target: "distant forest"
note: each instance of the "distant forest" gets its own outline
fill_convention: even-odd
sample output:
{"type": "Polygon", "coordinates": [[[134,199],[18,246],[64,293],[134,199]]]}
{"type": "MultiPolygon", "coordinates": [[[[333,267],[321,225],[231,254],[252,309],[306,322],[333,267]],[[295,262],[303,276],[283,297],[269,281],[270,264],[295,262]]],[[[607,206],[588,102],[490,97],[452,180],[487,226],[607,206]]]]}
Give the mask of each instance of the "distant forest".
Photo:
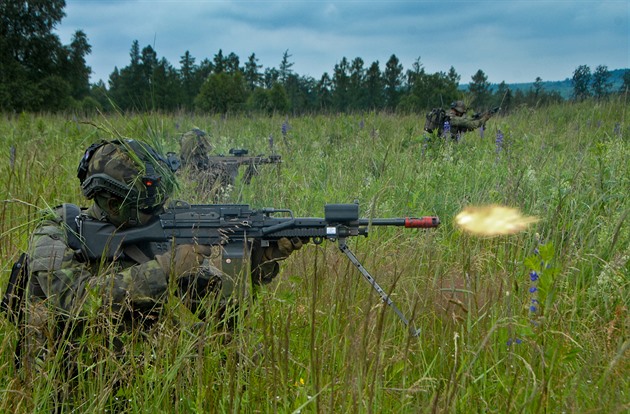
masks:
{"type": "Polygon", "coordinates": [[[200,111],[218,113],[252,112],[293,114],[355,112],[364,111],[422,112],[433,107],[444,106],[455,100],[464,99],[476,111],[499,105],[505,112],[518,106],[542,106],[566,100],[605,99],[610,95],[628,91],[630,84],[630,69],[618,69],[611,71],[603,64],[593,69],[585,65],[578,66],[571,77],[561,81],[547,81],[537,78],[531,83],[509,84],[492,84],[481,68],[465,84],[453,66],[445,72],[427,73],[419,58],[406,70],[393,53],[382,68],[380,61],[368,63],[359,57],[351,59],[344,57],[328,72],[317,79],[295,73],[289,50],[284,52],[277,67],[263,67],[253,52],[244,62],[234,53],[224,53],[221,49],[211,58],[198,58],[184,51],[176,68],[150,45],[141,48],[137,40],[131,44],[129,65],[121,68],[114,67],[107,82],[90,83],[91,68],[86,64],[86,57],[93,52],[87,34],[80,30],[75,32],[69,45],[63,45],[53,32],[64,16],[65,1],[5,0],[0,3],[0,112],[38,111],[170,111],[200,111]]]}

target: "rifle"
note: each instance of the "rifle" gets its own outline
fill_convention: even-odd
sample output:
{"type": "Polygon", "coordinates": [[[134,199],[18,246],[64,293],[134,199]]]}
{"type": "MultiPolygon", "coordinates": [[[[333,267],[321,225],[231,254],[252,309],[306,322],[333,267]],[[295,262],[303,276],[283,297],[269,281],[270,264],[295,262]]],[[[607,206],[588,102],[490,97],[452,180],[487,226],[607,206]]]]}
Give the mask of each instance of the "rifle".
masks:
{"type": "Polygon", "coordinates": [[[193,244],[221,246],[223,271],[227,277],[222,286],[222,294],[229,297],[235,292],[243,292],[246,271],[253,240],[259,240],[262,247],[267,247],[272,242],[284,237],[310,238],[315,244],[320,244],[325,240],[336,241],[340,250],[349,258],[386,304],[390,306],[415,337],[420,331],[412,327],[407,319],[347,246],[346,238],[356,236],[367,236],[370,226],[403,226],[407,228],[434,228],[440,225],[439,217],[429,216],[417,218],[385,218],[367,219],[359,218],[359,203],[345,204],[326,204],[324,218],[296,217],[290,209],[265,208],[254,210],[245,204],[222,204],[192,205],[179,201],[172,204],[153,221],[144,226],[119,230],[112,224],[91,219],[84,215],[77,216],[78,235],[82,242],[81,251],[90,260],[114,259],[125,253],[126,248],[141,245],[148,246],[152,255],[166,252],[175,244],[193,244]]]}
{"type": "Polygon", "coordinates": [[[280,155],[274,154],[267,157],[262,155],[254,156],[247,156],[249,150],[233,148],[229,150],[230,157],[222,154],[208,157],[208,168],[217,170],[220,174],[221,183],[223,186],[230,185],[234,185],[237,177],[239,167],[245,165],[248,167],[243,177],[243,182],[249,185],[252,177],[258,174],[257,166],[263,164],[278,164],[282,162],[280,155]]]}
{"type": "Polygon", "coordinates": [[[479,119],[487,115],[493,116],[495,114],[500,110],[500,106],[498,106],[483,112],[478,112],[473,115],[473,119],[479,119]]]}

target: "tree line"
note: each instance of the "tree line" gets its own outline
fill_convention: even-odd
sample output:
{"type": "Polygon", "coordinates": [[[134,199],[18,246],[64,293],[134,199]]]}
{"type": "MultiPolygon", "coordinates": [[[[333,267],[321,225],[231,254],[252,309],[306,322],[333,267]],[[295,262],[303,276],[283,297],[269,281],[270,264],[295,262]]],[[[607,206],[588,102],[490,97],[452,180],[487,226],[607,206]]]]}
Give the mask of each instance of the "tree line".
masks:
{"type": "MultiPolygon", "coordinates": [[[[376,111],[421,112],[433,107],[443,107],[458,99],[464,99],[476,110],[500,105],[505,111],[520,105],[541,106],[564,100],[557,91],[545,91],[541,77],[537,78],[528,91],[512,91],[504,81],[494,87],[480,68],[473,76],[464,91],[460,85],[461,77],[452,66],[447,72],[427,73],[419,57],[407,71],[393,53],[382,67],[379,61],[367,63],[361,58],[348,59],[344,57],[319,79],[294,73],[289,50],[284,52],[277,67],[263,68],[254,52],[243,63],[236,53],[224,54],[221,48],[211,59],[205,58],[199,61],[186,50],[180,58],[179,67],[175,67],[150,45],[141,48],[137,39],[131,43],[129,64],[121,69],[115,67],[109,77],[107,85],[101,81],[90,85],[91,70],[85,59],[92,51],[86,35],[81,29],[75,32],[69,45],[63,45],[53,31],[64,16],[65,0],[4,0],[0,5],[0,111],[57,111],[61,110],[140,111],[154,110],[169,111],[182,110],[220,113],[250,111],[269,113],[293,113],[376,111]]],[[[592,74],[588,66],[582,64],[573,73],[574,99],[581,100],[591,97],[603,99],[614,92],[607,67],[600,64],[592,74]]],[[[626,71],[621,89],[625,91],[630,85],[630,71],[626,71]]]]}

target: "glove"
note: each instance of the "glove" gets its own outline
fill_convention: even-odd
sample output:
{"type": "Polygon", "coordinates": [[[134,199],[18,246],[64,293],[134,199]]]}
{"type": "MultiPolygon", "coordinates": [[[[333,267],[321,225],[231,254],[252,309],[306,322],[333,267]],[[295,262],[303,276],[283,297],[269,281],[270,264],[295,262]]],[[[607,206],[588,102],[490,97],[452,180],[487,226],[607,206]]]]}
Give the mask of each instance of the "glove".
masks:
{"type": "Polygon", "coordinates": [[[266,284],[272,281],[277,275],[279,271],[279,261],[286,259],[295,251],[301,249],[304,243],[308,243],[308,239],[302,239],[295,237],[290,239],[285,237],[280,239],[276,242],[272,242],[268,247],[261,247],[259,241],[255,241],[252,250],[251,266],[252,270],[252,280],[254,284],[266,284]]]}
{"type": "Polygon", "coordinates": [[[280,239],[275,243],[272,243],[267,247],[263,249],[263,262],[284,260],[284,259],[288,258],[293,251],[301,249],[304,243],[300,238],[296,237],[291,239],[284,237],[280,239]]]}
{"type": "Polygon", "coordinates": [[[175,249],[161,255],[157,255],[155,258],[158,263],[167,275],[173,274],[177,277],[187,274],[195,273],[196,271],[204,261],[205,257],[211,255],[212,251],[212,247],[208,246],[192,244],[178,245],[175,249]]]}

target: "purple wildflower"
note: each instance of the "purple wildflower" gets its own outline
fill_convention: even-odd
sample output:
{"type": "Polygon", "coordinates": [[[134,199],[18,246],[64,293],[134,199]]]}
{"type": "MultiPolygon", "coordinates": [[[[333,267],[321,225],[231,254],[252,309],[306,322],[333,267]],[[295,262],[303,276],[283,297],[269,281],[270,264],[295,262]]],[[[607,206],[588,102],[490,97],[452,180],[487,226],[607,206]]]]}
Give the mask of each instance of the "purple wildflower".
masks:
{"type": "Polygon", "coordinates": [[[498,130],[497,132],[495,141],[496,151],[498,153],[503,149],[504,137],[504,135],[501,130],[498,130]]]}
{"type": "Polygon", "coordinates": [[[273,151],[274,143],[274,141],[273,134],[270,134],[268,140],[270,150],[273,151]]]}
{"type": "Polygon", "coordinates": [[[536,271],[532,271],[529,273],[530,279],[532,282],[536,282],[539,278],[539,276],[537,272],[536,271]]]}
{"type": "Polygon", "coordinates": [[[444,123],[443,134],[444,137],[448,137],[450,136],[450,132],[451,126],[450,128],[450,123],[449,121],[445,121],[444,123]]]}
{"type": "Polygon", "coordinates": [[[359,127],[360,129],[364,129],[365,124],[363,118],[359,123],[359,127]]]}
{"type": "Polygon", "coordinates": [[[480,132],[480,137],[483,138],[484,136],[485,127],[486,126],[482,125],[479,130],[480,132]]]}
{"type": "Polygon", "coordinates": [[[534,293],[537,292],[538,288],[537,290],[537,287],[533,286],[534,287],[530,287],[529,290],[530,293],[534,293]]]}
{"type": "Polygon", "coordinates": [[[614,131],[613,129],[614,134],[620,137],[621,137],[621,125],[618,121],[616,124],[615,122],[614,131]]]}
{"type": "Polygon", "coordinates": [[[519,338],[513,338],[515,339],[509,338],[507,342],[507,346],[511,346],[513,344],[517,344],[517,345],[522,343],[522,340],[519,338]]]}

